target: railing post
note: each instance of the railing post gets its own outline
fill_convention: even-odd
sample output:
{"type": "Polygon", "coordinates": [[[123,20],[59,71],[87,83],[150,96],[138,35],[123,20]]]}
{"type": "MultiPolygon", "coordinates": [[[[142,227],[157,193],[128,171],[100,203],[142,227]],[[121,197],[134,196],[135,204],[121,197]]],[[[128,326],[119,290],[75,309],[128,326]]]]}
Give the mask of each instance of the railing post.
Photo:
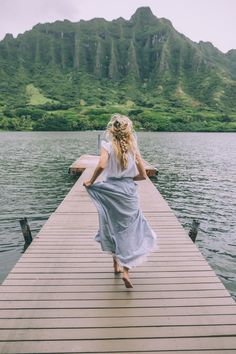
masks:
{"type": "Polygon", "coordinates": [[[32,236],[30,228],[26,217],[22,219],[20,219],[19,223],[20,221],[21,228],[25,242],[24,249],[25,251],[27,248],[31,243],[33,239],[32,236]]]}
{"type": "Polygon", "coordinates": [[[192,241],[195,243],[197,236],[198,231],[200,223],[199,221],[194,219],[192,222],[192,224],[188,234],[192,241]]]}
{"type": "Polygon", "coordinates": [[[101,136],[102,135],[98,134],[98,148],[97,152],[99,152],[96,154],[100,155],[101,141],[101,136]]]}

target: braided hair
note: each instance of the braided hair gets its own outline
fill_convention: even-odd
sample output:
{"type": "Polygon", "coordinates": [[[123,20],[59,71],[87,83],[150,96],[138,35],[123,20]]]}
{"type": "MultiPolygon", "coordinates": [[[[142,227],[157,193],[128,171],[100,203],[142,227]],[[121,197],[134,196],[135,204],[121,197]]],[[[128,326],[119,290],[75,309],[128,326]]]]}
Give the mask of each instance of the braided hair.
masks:
{"type": "Polygon", "coordinates": [[[116,113],[112,117],[107,127],[107,135],[111,138],[113,147],[122,170],[126,169],[128,166],[128,151],[135,155],[136,149],[136,140],[134,136],[134,132],[132,122],[129,118],[116,113]]]}

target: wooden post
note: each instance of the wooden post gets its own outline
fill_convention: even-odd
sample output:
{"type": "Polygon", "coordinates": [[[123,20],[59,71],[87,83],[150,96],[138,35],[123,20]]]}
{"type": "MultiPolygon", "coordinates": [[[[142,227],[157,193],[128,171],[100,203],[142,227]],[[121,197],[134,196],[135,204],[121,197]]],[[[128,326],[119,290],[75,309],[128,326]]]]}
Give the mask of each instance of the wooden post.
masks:
{"type": "Polygon", "coordinates": [[[98,150],[96,151],[98,151],[97,155],[100,156],[101,140],[101,136],[102,135],[98,134],[98,150]]]}
{"type": "Polygon", "coordinates": [[[198,231],[200,223],[198,220],[193,220],[192,223],[191,227],[189,231],[189,234],[188,234],[193,242],[195,243],[197,236],[198,231]]]}
{"type": "Polygon", "coordinates": [[[26,217],[22,219],[20,219],[19,223],[20,221],[21,228],[23,235],[25,241],[24,250],[30,245],[33,239],[32,240],[32,236],[30,228],[26,217]]]}

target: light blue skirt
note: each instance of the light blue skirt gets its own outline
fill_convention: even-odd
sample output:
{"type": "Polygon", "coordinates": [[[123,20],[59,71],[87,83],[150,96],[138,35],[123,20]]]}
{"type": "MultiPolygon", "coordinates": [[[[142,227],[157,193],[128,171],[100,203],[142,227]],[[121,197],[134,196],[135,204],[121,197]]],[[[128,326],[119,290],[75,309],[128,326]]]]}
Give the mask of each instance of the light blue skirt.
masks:
{"type": "Polygon", "coordinates": [[[95,204],[97,208],[99,216],[99,229],[97,234],[94,239],[99,242],[103,251],[111,253],[117,259],[121,266],[131,268],[143,262],[148,254],[152,251],[157,248],[156,241],[156,235],[149,225],[146,219],[143,215],[139,207],[137,189],[137,185],[132,178],[126,177],[121,178],[109,178],[103,182],[98,182],[87,188],[88,192],[95,204]]]}

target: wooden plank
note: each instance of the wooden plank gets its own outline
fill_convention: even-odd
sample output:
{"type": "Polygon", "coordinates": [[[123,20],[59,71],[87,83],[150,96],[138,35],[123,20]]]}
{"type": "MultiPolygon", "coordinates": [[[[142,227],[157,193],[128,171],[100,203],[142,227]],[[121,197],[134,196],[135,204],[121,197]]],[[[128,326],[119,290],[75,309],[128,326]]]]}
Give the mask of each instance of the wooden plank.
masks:
{"type": "MultiPolygon", "coordinates": [[[[37,258],[30,257],[29,259],[25,258],[18,262],[17,267],[38,266],[60,266],[64,265],[66,267],[72,265],[76,265],[81,267],[85,267],[104,266],[111,266],[112,262],[111,257],[104,258],[103,262],[100,258],[93,262],[93,258],[90,257],[89,260],[85,257],[79,258],[81,257],[71,257],[67,258],[63,256],[58,258],[53,256],[48,260],[44,257],[35,257],[37,258]]],[[[196,256],[193,260],[194,261],[177,258],[169,262],[165,257],[159,258],[156,255],[156,258],[149,259],[141,265],[143,267],[150,266],[154,267],[165,266],[169,266],[176,265],[176,267],[181,266],[186,266],[184,267],[199,265],[205,266],[205,262],[200,258],[196,256]]]]}
{"type": "Polygon", "coordinates": [[[124,328],[120,327],[110,328],[101,328],[98,323],[96,328],[50,328],[50,330],[41,328],[42,329],[27,329],[27,331],[19,329],[8,330],[8,331],[0,329],[0,341],[5,341],[9,339],[9,333],[13,341],[22,341],[26,340],[37,341],[47,341],[54,340],[52,341],[71,340],[95,340],[100,339],[104,340],[121,339],[138,339],[143,338],[147,339],[167,338],[186,338],[191,337],[193,340],[195,337],[202,338],[207,337],[210,342],[212,336],[227,336],[229,340],[235,333],[236,325],[224,325],[222,329],[221,325],[210,326],[179,326],[151,327],[128,327],[124,328]]]}
{"type": "MultiPolygon", "coordinates": [[[[60,309],[64,308],[102,308],[106,307],[113,308],[128,308],[163,307],[170,306],[170,302],[173,307],[193,306],[197,306],[202,305],[202,306],[225,305],[235,305],[234,300],[230,296],[226,297],[210,298],[184,298],[168,299],[158,299],[158,301],[155,299],[133,299],[127,295],[127,298],[118,300],[104,300],[96,299],[95,301],[91,300],[46,300],[34,300],[28,301],[24,300],[12,301],[8,300],[4,301],[0,300],[0,309],[15,309],[19,308],[24,309],[50,309],[56,308],[60,309]]],[[[126,292],[126,294],[132,294],[132,292],[126,292]]]]}
{"type": "MultiPolygon", "coordinates": [[[[71,259],[61,258],[63,259],[58,259],[54,261],[51,259],[47,263],[47,260],[35,260],[31,262],[27,260],[19,262],[15,268],[20,269],[32,267],[35,268],[37,267],[42,268],[72,268],[70,267],[77,268],[81,268],[79,269],[86,268],[84,269],[90,268],[94,268],[96,265],[96,268],[103,268],[105,267],[110,269],[112,265],[111,259],[104,260],[104,263],[100,260],[96,261],[90,260],[92,261],[83,262],[83,259],[71,259]]],[[[166,267],[174,266],[176,270],[176,268],[182,268],[186,269],[186,267],[191,270],[191,267],[198,267],[198,271],[202,267],[206,268],[206,264],[202,260],[188,261],[181,260],[177,261],[167,262],[164,258],[162,261],[158,260],[159,261],[148,261],[142,265],[141,269],[146,268],[159,268],[160,270],[166,267]]]]}
{"type": "MultiPolygon", "coordinates": [[[[64,278],[71,279],[110,279],[113,281],[122,281],[116,275],[115,279],[113,272],[105,273],[106,272],[85,273],[81,273],[77,272],[73,273],[61,273],[54,271],[55,272],[45,273],[23,273],[25,274],[19,273],[15,273],[11,272],[8,277],[8,279],[66,279],[64,278]]],[[[153,278],[157,278],[157,273],[159,278],[165,278],[169,277],[172,279],[180,277],[209,277],[214,276],[214,271],[182,272],[178,272],[173,272],[142,272],[141,274],[138,272],[132,272],[132,278],[135,286],[135,280],[144,278],[153,280],[153,278]]]]}
{"type": "MultiPolygon", "coordinates": [[[[26,257],[23,256],[20,258],[26,260],[26,258],[30,260],[30,261],[40,259],[47,257],[48,260],[52,257],[52,259],[56,258],[57,260],[62,259],[66,257],[68,259],[74,259],[83,260],[83,258],[85,262],[90,258],[91,258],[95,259],[89,254],[77,254],[76,252],[73,254],[65,252],[64,251],[64,255],[61,251],[60,253],[56,252],[49,252],[46,255],[45,251],[42,252],[28,252],[26,257]],[[49,257],[50,254],[50,258],[49,257]]],[[[199,259],[199,252],[195,251],[196,250],[187,252],[189,253],[178,251],[180,252],[161,252],[160,248],[157,255],[157,253],[152,253],[148,258],[148,260],[156,260],[157,258],[161,261],[166,261],[168,258],[169,260],[178,262],[180,260],[184,258],[184,259],[188,260],[191,258],[196,260],[199,259]]],[[[95,258],[104,258],[104,261],[111,261],[111,256],[109,255],[102,255],[101,257],[101,253],[95,258]]]]}
{"type": "MultiPolygon", "coordinates": [[[[30,249],[26,251],[31,254],[33,256],[38,254],[42,254],[42,251],[46,256],[50,255],[59,256],[73,257],[71,256],[84,257],[82,258],[93,257],[95,253],[97,258],[100,254],[99,250],[94,250],[89,253],[78,249],[69,248],[65,250],[61,249],[54,250],[52,249],[49,250],[45,249],[30,248],[30,249]]],[[[189,248],[187,249],[171,249],[170,251],[168,247],[164,249],[161,247],[158,252],[159,257],[168,257],[180,255],[184,256],[187,255],[187,256],[192,255],[194,256],[200,254],[197,250],[189,248]]],[[[154,251],[153,254],[157,254],[154,251]]]]}
{"type": "MultiPolygon", "coordinates": [[[[90,281],[90,285],[68,285],[67,282],[58,284],[58,280],[56,283],[56,287],[49,281],[47,285],[29,285],[28,282],[22,280],[18,283],[21,285],[14,284],[14,285],[3,285],[0,289],[0,293],[17,292],[22,293],[26,292],[33,293],[61,292],[67,292],[71,293],[76,292],[109,292],[116,291],[118,292],[123,291],[123,284],[114,284],[116,285],[107,284],[103,285],[99,284],[97,285],[90,281]]],[[[219,282],[215,283],[192,283],[182,284],[184,283],[176,284],[148,284],[136,285],[133,291],[138,292],[161,291],[169,291],[167,292],[176,291],[184,291],[186,292],[196,290],[201,291],[210,290],[225,289],[222,283],[219,282]]],[[[9,284],[9,282],[4,283],[9,284]]]]}
{"type": "Polygon", "coordinates": [[[0,318],[4,319],[9,318],[43,318],[82,318],[84,321],[84,318],[93,318],[97,317],[102,319],[106,317],[116,318],[131,317],[140,318],[148,316],[149,318],[163,316],[163,317],[176,316],[182,317],[184,320],[188,316],[196,316],[209,315],[213,316],[236,315],[236,307],[234,303],[233,305],[212,305],[206,306],[202,305],[198,306],[160,307],[136,307],[127,309],[126,307],[122,308],[65,308],[50,308],[45,309],[41,308],[22,308],[6,309],[4,308],[0,309],[0,318]]]}
{"type": "MultiPolygon", "coordinates": [[[[53,237],[47,239],[41,239],[35,240],[34,245],[45,246],[52,246],[56,244],[61,246],[61,245],[65,244],[65,239],[66,238],[62,237],[53,236],[53,237]]],[[[90,248],[91,247],[95,247],[93,239],[89,240],[86,236],[84,240],[78,240],[78,238],[74,237],[70,237],[70,241],[67,242],[67,245],[70,246],[76,245],[84,247],[86,246],[90,248]]],[[[170,245],[172,246],[174,238],[165,237],[158,239],[158,245],[170,245]]],[[[185,237],[177,237],[179,238],[174,241],[176,245],[177,244],[185,245],[185,244],[189,245],[193,241],[188,241],[190,240],[183,238],[185,237]]]]}
{"type": "Polygon", "coordinates": [[[94,328],[98,327],[103,328],[123,328],[132,327],[136,328],[141,327],[141,328],[148,327],[154,327],[192,326],[201,326],[226,325],[236,325],[236,315],[225,315],[221,316],[217,315],[202,315],[196,316],[191,315],[187,316],[144,316],[138,320],[137,317],[93,317],[83,318],[83,322],[80,318],[57,318],[56,322],[54,318],[27,318],[23,319],[19,318],[13,319],[0,319],[0,328],[3,329],[29,329],[27,328],[36,329],[45,328],[49,329],[64,328],[94,328]]]}
{"type": "MultiPolygon", "coordinates": [[[[79,228],[71,230],[62,229],[52,230],[47,230],[47,235],[45,235],[45,231],[44,230],[44,234],[40,234],[34,239],[36,240],[40,239],[41,241],[44,237],[44,241],[48,237],[52,239],[60,238],[64,239],[66,236],[69,240],[69,236],[73,237],[75,240],[77,236],[77,238],[82,241],[93,241],[94,234],[97,233],[97,226],[94,230],[88,229],[90,230],[79,228]]],[[[185,239],[183,238],[189,239],[189,238],[184,232],[182,229],[178,230],[177,229],[171,230],[160,229],[154,228],[159,231],[158,232],[158,237],[160,237],[160,239],[166,239],[164,238],[172,239],[173,243],[180,238],[185,239]]]]}
{"type": "MultiPolygon", "coordinates": [[[[46,273],[50,272],[55,273],[69,273],[67,272],[74,273],[80,272],[87,273],[108,272],[113,271],[111,266],[109,263],[107,266],[95,267],[89,266],[91,267],[83,267],[71,265],[62,267],[56,266],[58,267],[51,266],[47,264],[42,267],[38,266],[24,267],[16,265],[12,271],[12,273],[46,273]]],[[[160,266],[157,268],[150,266],[145,266],[139,267],[138,272],[140,273],[149,271],[153,273],[154,272],[156,273],[165,271],[166,272],[178,271],[179,272],[186,271],[186,266],[178,266],[172,265],[174,266],[160,266]]],[[[196,264],[198,265],[188,266],[187,269],[188,272],[195,271],[208,271],[212,269],[207,265],[200,265],[196,264]]],[[[136,271],[133,269],[132,273],[136,271]]]]}
{"type": "Polygon", "coordinates": [[[18,342],[0,342],[0,350],[4,353],[19,353],[17,354],[24,353],[26,354],[31,353],[58,353],[56,354],[65,353],[96,353],[100,352],[105,353],[121,353],[125,351],[138,353],[143,349],[146,351],[153,351],[156,353],[169,350],[175,351],[198,350],[209,350],[207,349],[216,350],[225,350],[227,349],[236,350],[236,337],[227,337],[222,336],[218,337],[212,337],[211,339],[206,337],[186,338],[181,337],[179,338],[154,338],[148,339],[144,338],[107,340],[77,340],[69,341],[71,340],[62,341],[64,340],[56,341],[20,341],[20,346],[18,342]]]}
{"type": "MultiPolygon", "coordinates": [[[[80,252],[79,249],[74,250],[73,248],[64,250],[44,250],[46,249],[41,250],[37,250],[37,248],[30,248],[32,249],[28,250],[27,256],[30,258],[39,257],[51,257],[49,256],[56,257],[67,257],[76,258],[74,257],[81,258],[89,258],[93,257],[93,251],[92,253],[84,252],[80,252]]],[[[199,252],[197,250],[193,249],[184,250],[174,249],[175,250],[169,249],[162,249],[162,247],[160,247],[158,252],[154,252],[151,254],[157,258],[157,254],[161,259],[165,258],[167,259],[171,259],[171,257],[189,257],[191,256],[195,257],[199,256],[199,252]]],[[[95,252],[96,253],[96,257],[100,257],[102,253],[95,252]]],[[[103,259],[108,259],[108,257],[105,258],[105,254],[103,259]]],[[[111,261],[111,255],[110,257],[109,255],[110,259],[111,261]]],[[[150,259],[150,256],[147,258],[150,259]]]]}
{"type": "MultiPolygon", "coordinates": [[[[34,265],[40,266],[49,265],[54,265],[58,266],[63,265],[67,266],[76,264],[81,267],[94,267],[94,265],[99,266],[107,265],[111,266],[111,261],[110,257],[104,260],[91,258],[88,259],[84,257],[82,258],[78,257],[72,258],[61,257],[55,258],[57,257],[52,257],[48,260],[47,258],[39,257],[35,258],[31,257],[28,259],[23,259],[18,262],[18,267],[28,267],[34,265]]],[[[161,259],[157,257],[156,259],[149,260],[142,265],[144,267],[149,266],[156,267],[160,266],[176,264],[176,267],[181,266],[188,266],[193,265],[204,264],[202,260],[197,257],[191,262],[191,260],[176,259],[169,262],[164,258],[161,259]]]]}
{"type": "MultiPolygon", "coordinates": [[[[30,285],[46,285],[50,284],[54,286],[67,285],[83,285],[96,286],[94,285],[114,286],[114,285],[118,286],[122,285],[123,290],[123,284],[118,280],[113,278],[112,282],[111,278],[84,278],[86,279],[70,278],[72,279],[66,277],[59,279],[58,278],[54,279],[40,279],[36,276],[34,279],[10,278],[10,276],[4,280],[2,286],[9,285],[19,285],[21,284],[25,286],[30,285]]],[[[159,285],[172,284],[174,285],[179,284],[182,286],[185,284],[196,284],[200,287],[206,284],[218,284],[223,285],[218,278],[217,279],[214,274],[210,277],[171,277],[137,278],[135,280],[135,287],[141,285],[159,285]]]]}
{"type": "MultiPolygon", "coordinates": [[[[127,293],[124,289],[120,291],[102,292],[81,292],[83,291],[71,292],[27,292],[9,293],[1,292],[1,301],[23,301],[27,300],[32,301],[38,300],[41,301],[48,300],[46,301],[57,300],[96,300],[94,301],[103,300],[107,300],[111,301],[116,300],[127,300],[127,293]]],[[[216,290],[195,290],[183,291],[179,290],[166,292],[167,291],[148,291],[144,292],[132,291],[129,295],[129,299],[136,300],[140,300],[145,299],[149,300],[156,299],[160,300],[165,299],[173,299],[173,303],[175,303],[175,299],[208,298],[217,298],[230,297],[228,292],[224,289],[216,290]]],[[[159,306],[159,301],[155,303],[159,306]]]]}
{"type": "MultiPolygon", "coordinates": [[[[62,242],[64,242],[66,237],[70,239],[68,241],[70,245],[74,240],[77,243],[81,244],[86,243],[92,245],[94,242],[93,233],[91,236],[91,231],[87,232],[82,233],[81,232],[69,233],[69,235],[61,234],[49,234],[48,237],[42,236],[38,237],[35,239],[35,243],[54,243],[55,245],[55,241],[62,242]]],[[[170,234],[163,234],[159,232],[158,238],[158,242],[162,243],[166,241],[169,243],[184,243],[182,242],[188,243],[192,243],[192,242],[189,237],[188,237],[184,234],[171,232],[170,234]]]]}
{"type": "MultiPolygon", "coordinates": [[[[31,247],[32,250],[35,247],[40,249],[41,247],[45,248],[52,249],[56,247],[55,244],[59,248],[61,248],[64,244],[64,247],[68,248],[72,248],[72,246],[83,249],[95,249],[100,251],[100,248],[98,244],[94,242],[94,240],[84,240],[77,241],[79,240],[74,239],[74,244],[72,239],[69,241],[65,247],[65,239],[63,238],[59,238],[55,237],[55,239],[50,239],[46,241],[45,240],[41,240],[34,243],[34,247],[31,247]]],[[[173,243],[173,239],[172,238],[168,239],[158,239],[158,244],[159,248],[160,248],[172,250],[173,243]]],[[[173,247],[176,247],[184,249],[188,248],[189,250],[189,247],[184,247],[192,245],[192,241],[183,239],[179,239],[175,241],[175,246],[173,247]]]]}
{"type": "MultiPolygon", "coordinates": [[[[58,207],[56,211],[58,213],[82,213],[82,214],[87,212],[92,213],[96,213],[96,208],[93,204],[91,207],[90,201],[86,200],[82,202],[81,203],[81,199],[79,203],[78,202],[81,196],[77,196],[79,197],[68,198],[61,203],[58,207]]],[[[159,204],[157,200],[156,199],[155,203],[150,206],[150,199],[148,200],[143,199],[140,203],[140,205],[144,213],[145,214],[153,210],[153,211],[156,215],[156,217],[161,217],[162,214],[165,214],[170,213],[170,217],[172,216],[170,207],[165,203],[163,201],[159,200],[159,204]]]]}
{"type": "MultiPolygon", "coordinates": [[[[71,250],[76,251],[82,253],[85,251],[93,253],[101,253],[99,246],[95,244],[91,247],[86,246],[74,245],[73,248],[69,245],[57,245],[53,246],[41,245],[32,244],[34,245],[30,246],[29,251],[33,251],[34,249],[43,251],[46,250],[65,251],[69,251],[71,250]]],[[[197,252],[196,250],[192,249],[192,244],[187,244],[183,245],[179,244],[172,244],[171,247],[171,251],[177,250],[182,252],[184,251],[188,251],[197,252]]],[[[162,251],[166,251],[164,250],[170,251],[170,245],[167,245],[163,244],[161,248],[162,251]]]]}
{"type": "MultiPolygon", "coordinates": [[[[55,269],[48,271],[47,270],[43,271],[42,270],[38,271],[37,270],[33,271],[29,270],[24,272],[23,271],[15,272],[14,268],[8,277],[17,279],[22,278],[29,279],[33,277],[37,277],[39,279],[47,279],[51,278],[51,279],[55,278],[62,279],[60,278],[81,279],[94,279],[92,278],[103,279],[105,278],[110,279],[114,279],[114,275],[112,270],[108,271],[106,270],[98,272],[98,270],[94,271],[91,270],[86,272],[84,271],[75,271],[71,272],[67,270],[63,271],[59,271],[55,269]]],[[[168,271],[164,270],[162,271],[158,270],[152,271],[145,269],[141,272],[132,271],[132,277],[134,280],[138,278],[150,278],[150,279],[158,277],[168,277],[172,278],[177,277],[190,277],[188,276],[197,277],[208,277],[214,275],[213,271],[204,270],[200,271],[192,271],[186,272],[176,269],[173,271],[168,271]]],[[[119,281],[119,275],[115,275],[115,279],[119,281]]]]}
{"type": "MultiPolygon", "coordinates": [[[[83,236],[79,235],[70,235],[70,239],[67,243],[67,245],[77,245],[93,247],[94,243],[94,242],[93,238],[86,235],[83,236]],[[78,237],[82,237],[79,240],[78,237]]],[[[174,239],[174,237],[163,236],[158,238],[158,244],[173,244],[173,240],[176,244],[191,244],[192,242],[191,240],[187,238],[183,235],[176,235],[174,239]]],[[[34,245],[45,245],[52,246],[56,244],[54,243],[61,245],[65,244],[65,236],[54,236],[50,237],[50,236],[47,238],[38,238],[35,240],[34,245]]]]}

